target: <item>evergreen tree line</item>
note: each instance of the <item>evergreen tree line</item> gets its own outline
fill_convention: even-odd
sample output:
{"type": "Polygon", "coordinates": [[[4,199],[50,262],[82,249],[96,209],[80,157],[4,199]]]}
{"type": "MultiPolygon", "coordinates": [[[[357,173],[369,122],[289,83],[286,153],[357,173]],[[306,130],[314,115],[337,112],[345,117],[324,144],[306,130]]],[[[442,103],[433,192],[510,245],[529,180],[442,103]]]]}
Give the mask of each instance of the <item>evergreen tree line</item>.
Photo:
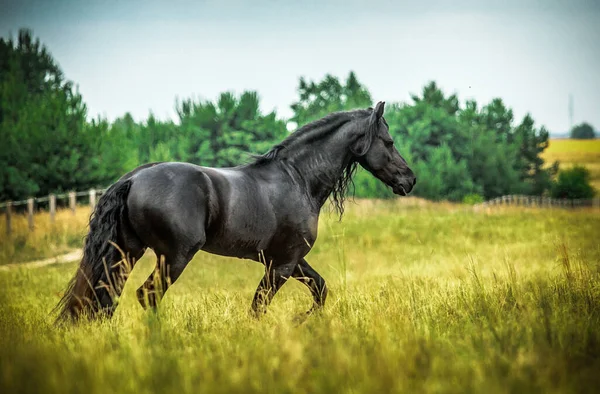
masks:
{"type": "MultiPolygon", "coordinates": [[[[258,93],[249,91],[236,95],[225,91],[215,101],[187,99],[176,102],[177,121],[156,119],[151,113],[144,122],[136,122],[128,112],[111,123],[102,118],[89,120],[85,104],[76,88],[65,77],[47,49],[27,30],[20,30],[17,40],[0,38],[0,201],[43,195],[54,192],[107,186],[138,165],[149,162],[175,160],[217,167],[238,165],[250,160],[250,154],[262,154],[288,134],[287,125],[289,121],[299,126],[335,111],[371,107],[374,101],[368,90],[352,71],[344,81],[328,74],[320,81],[299,80],[297,101],[290,105],[294,115],[287,121],[274,112],[262,113],[258,93]]],[[[541,195],[551,192],[558,164],[545,164],[540,155],[548,145],[549,134],[545,128],[537,126],[530,115],[516,121],[511,110],[500,98],[482,106],[472,100],[461,103],[457,96],[446,94],[432,81],[408,103],[387,103],[385,116],[398,149],[418,176],[419,182],[413,194],[430,199],[446,199],[454,201],[477,198],[487,199],[507,194],[541,195]]],[[[392,196],[389,189],[364,171],[355,176],[356,196],[384,198],[392,196]]]]}

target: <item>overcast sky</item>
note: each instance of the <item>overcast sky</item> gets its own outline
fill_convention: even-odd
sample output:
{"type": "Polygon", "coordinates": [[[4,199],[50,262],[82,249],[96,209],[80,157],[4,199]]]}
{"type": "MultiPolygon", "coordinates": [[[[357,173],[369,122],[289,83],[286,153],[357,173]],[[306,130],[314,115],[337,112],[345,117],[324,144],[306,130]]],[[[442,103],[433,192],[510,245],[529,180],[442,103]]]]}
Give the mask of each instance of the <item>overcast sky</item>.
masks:
{"type": "Polygon", "coordinates": [[[296,99],[298,78],[320,79],[328,72],[344,79],[352,69],[367,87],[376,101],[408,101],[411,93],[418,93],[429,80],[436,80],[447,93],[457,93],[461,99],[472,98],[484,104],[494,97],[502,97],[519,119],[529,111],[537,122],[556,133],[569,129],[568,96],[574,95],[574,122],[588,121],[600,129],[600,1],[592,0],[419,1],[352,0],[312,1],[254,0],[248,1],[114,0],[0,0],[0,35],[17,34],[19,27],[29,27],[49,48],[68,78],[77,83],[92,116],[103,115],[112,120],[128,111],[138,120],[146,118],[150,110],[160,118],[173,117],[175,98],[192,96],[213,99],[222,91],[258,90],[264,111],[275,109],[283,116],[290,116],[289,105],[296,99]]]}

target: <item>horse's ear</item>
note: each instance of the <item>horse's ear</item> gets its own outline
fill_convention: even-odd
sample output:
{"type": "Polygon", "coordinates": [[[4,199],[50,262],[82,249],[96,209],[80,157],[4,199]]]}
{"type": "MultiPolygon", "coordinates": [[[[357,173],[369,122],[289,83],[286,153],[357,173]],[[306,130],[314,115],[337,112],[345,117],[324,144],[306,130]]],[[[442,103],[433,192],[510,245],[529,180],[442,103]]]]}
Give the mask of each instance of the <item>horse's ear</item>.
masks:
{"type": "Polygon", "coordinates": [[[377,103],[377,104],[371,115],[371,122],[372,124],[376,124],[377,122],[382,116],[384,112],[384,108],[385,102],[380,102],[377,103]]]}
{"type": "Polygon", "coordinates": [[[385,102],[378,102],[370,117],[369,126],[366,132],[358,136],[356,140],[352,145],[350,149],[357,156],[363,156],[369,150],[374,137],[374,135],[377,129],[377,125],[379,120],[383,115],[385,102]]]}
{"type": "Polygon", "coordinates": [[[384,112],[385,101],[381,101],[383,102],[378,102],[374,111],[376,114],[377,119],[381,118],[384,112]]]}

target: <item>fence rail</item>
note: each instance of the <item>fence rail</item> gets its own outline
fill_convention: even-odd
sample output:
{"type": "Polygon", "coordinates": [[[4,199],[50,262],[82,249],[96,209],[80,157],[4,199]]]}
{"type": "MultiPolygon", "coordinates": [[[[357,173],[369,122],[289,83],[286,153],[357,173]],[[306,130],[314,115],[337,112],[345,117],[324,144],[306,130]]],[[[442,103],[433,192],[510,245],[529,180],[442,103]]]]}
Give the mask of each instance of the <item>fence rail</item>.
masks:
{"type": "Polygon", "coordinates": [[[13,207],[27,205],[28,228],[33,231],[35,227],[34,218],[34,214],[40,203],[48,203],[49,216],[51,224],[55,221],[56,205],[57,200],[66,200],[73,215],[75,215],[77,206],[77,198],[87,196],[89,204],[93,209],[95,205],[97,197],[105,192],[107,189],[89,189],[91,190],[78,192],[72,191],[60,194],[51,194],[44,196],[17,201],[9,201],[0,203],[0,210],[3,207],[6,220],[6,232],[9,237],[12,232],[12,225],[13,207]]]}
{"type": "MultiPolygon", "coordinates": [[[[89,204],[93,209],[98,197],[104,193],[107,189],[89,189],[91,190],[77,192],[73,191],[60,194],[51,194],[44,196],[17,201],[9,201],[0,203],[0,210],[3,207],[6,220],[6,233],[10,236],[12,232],[12,223],[13,207],[27,205],[27,212],[29,229],[33,231],[35,227],[34,214],[40,203],[48,203],[49,216],[51,224],[55,221],[56,205],[56,201],[66,199],[70,210],[75,215],[77,204],[77,198],[82,197],[88,197],[89,204]]],[[[593,199],[557,199],[546,197],[519,195],[506,195],[474,205],[474,210],[478,211],[484,208],[488,208],[498,206],[516,206],[558,208],[568,208],[589,207],[600,209],[600,196],[593,199]]]]}
{"type": "Polygon", "coordinates": [[[592,199],[557,199],[548,197],[517,195],[506,195],[474,205],[475,210],[497,206],[518,206],[548,208],[571,208],[588,207],[600,209],[600,196],[592,199]]]}

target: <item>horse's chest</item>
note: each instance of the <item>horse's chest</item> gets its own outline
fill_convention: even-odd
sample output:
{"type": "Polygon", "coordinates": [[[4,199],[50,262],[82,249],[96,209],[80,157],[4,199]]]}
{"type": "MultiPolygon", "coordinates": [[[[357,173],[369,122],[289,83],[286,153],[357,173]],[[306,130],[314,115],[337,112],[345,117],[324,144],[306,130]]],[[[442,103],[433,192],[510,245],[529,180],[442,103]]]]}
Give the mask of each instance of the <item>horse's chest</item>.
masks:
{"type": "Polygon", "coordinates": [[[301,257],[308,253],[315,243],[317,236],[318,223],[316,217],[308,217],[296,222],[280,224],[277,229],[268,246],[269,250],[274,254],[278,254],[301,257]]]}

